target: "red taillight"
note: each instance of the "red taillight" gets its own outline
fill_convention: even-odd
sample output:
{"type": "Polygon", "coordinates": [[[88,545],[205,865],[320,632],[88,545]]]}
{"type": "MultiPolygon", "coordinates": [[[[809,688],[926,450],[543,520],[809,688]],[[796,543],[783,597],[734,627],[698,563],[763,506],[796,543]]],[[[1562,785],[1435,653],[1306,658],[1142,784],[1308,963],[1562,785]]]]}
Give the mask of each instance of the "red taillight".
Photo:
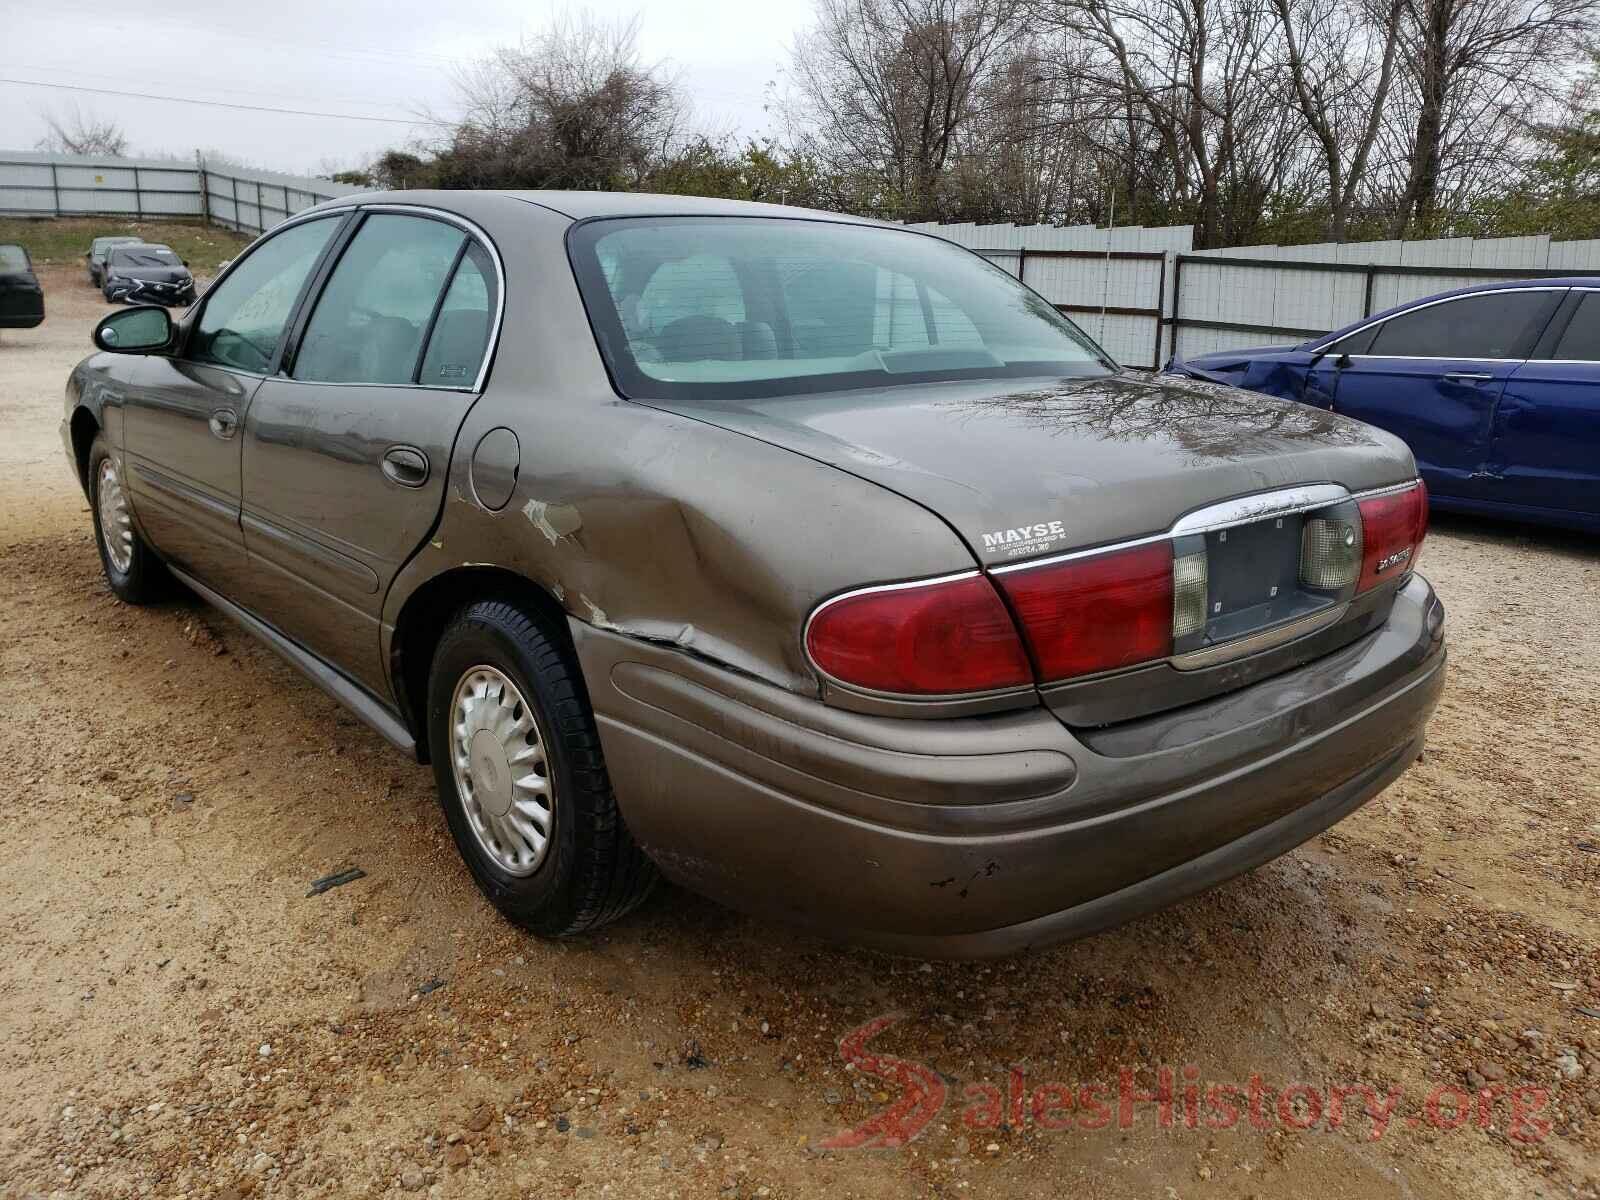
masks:
{"type": "Polygon", "coordinates": [[[1361,500],[1359,506],[1362,520],[1363,562],[1357,589],[1358,593],[1411,571],[1419,557],[1428,522],[1428,503],[1425,485],[1419,479],[1416,484],[1401,491],[1361,500]]]}
{"type": "Polygon", "coordinates": [[[870,589],[842,596],[819,606],[806,629],[805,642],[812,661],[824,672],[843,683],[871,690],[905,694],[931,694],[977,692],[1032,683],[1031,668],[1011,617],[990,582],[977,574],[947,580],[870,589]]]}
{"type": "Polygon", "coordinates": [[[1170,541],[1159,542],[1000,574],[996,577],[1020,620],[1044,680],[1048,681],[1121,667],[1170,655],[1173,635],[1173,553],[1170,541]]]}

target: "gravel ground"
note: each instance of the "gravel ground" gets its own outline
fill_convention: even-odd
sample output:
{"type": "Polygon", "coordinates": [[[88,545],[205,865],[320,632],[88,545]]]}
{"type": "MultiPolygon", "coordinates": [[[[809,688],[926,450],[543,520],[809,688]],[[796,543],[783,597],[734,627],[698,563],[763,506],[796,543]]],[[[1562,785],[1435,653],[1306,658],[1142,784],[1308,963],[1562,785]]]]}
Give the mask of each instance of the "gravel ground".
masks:
{"type": "Polygon", "coordinates": [[[1179,908],[1080,943],[993,964],[923,964],[830,946],[666,888],[624,924],[588,940],[554,945],[519,934],[479,899],[450,842],[427,771],[395,754],[246,635],[193,602],[138,611],[115,603],[100,581],[86,505],[65,468],[57,436],[62,382],[104,306],[76,271],[44,271],[51,318],[39,330],[0,333],[0,761],[14,817],[0,826],[0,1094],[0,1195],[125,1196],[1039,1196],[1596,1196],[1600,1178],[1600,557],[1592,540],[1482,522],[1438,520],[1422,559],[1450,611],[1450,678],[1425,761],[1365,809],[1294,854],[1179,908]],[[947,1098],[906,1145],[869,1126],[858,1150],[828,1144],[897,1100],[908,1083],[947,1098]],[[882,1058],[842,1058],[840,1039],[879,1016],[899,1017],[870,1041],[882,1058]],[[1156,1093],[1164,1067],[1173,1072],[1173,1108],[1136,1100],[1124,1122],[1119,1092],[1156,1093]],[[310,881],[353,866],[365,876],[313,897],[310,881]]]}

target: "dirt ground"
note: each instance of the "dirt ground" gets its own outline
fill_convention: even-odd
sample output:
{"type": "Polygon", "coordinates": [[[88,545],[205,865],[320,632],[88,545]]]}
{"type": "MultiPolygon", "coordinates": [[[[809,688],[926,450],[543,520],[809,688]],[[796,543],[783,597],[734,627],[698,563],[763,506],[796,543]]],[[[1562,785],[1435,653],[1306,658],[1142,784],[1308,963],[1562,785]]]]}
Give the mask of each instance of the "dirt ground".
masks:
{"type": "Polygon", "coordinates": [[[1600,549],[1592,540],[1484,522],[1437,520],[1422,561],[1450,610],[1450,678],[1425,761],[1359,813],[1292,855],[1190,903],[1091,940],[992,964],[923,964],[830,946],[668,888],[604,936],[552,945],[509,928],[478,896],[450,841],[427,770],[404,760],[238,629],[192,602],[138,611],[115,603],[100,580],[87,511],[58,445],[61,386],[103,304],[73,270],[44,271],[50,318],[39,330],[0,333],[0,776],[11,812],[0,828],[0,1196],[695,1196],[1596,1197],[1600,1187],[1600,549]],[[929,1120],[905,1145],[869,1126],[857,1150],[828,1143],[896,1102],[909,1083],[929,1120]],[[847,1064],[840,1040],[876,1017],[896,1017],[859,1054],[847,1064]],[[1173,1107],[1135,1098],[1124,1121],[1121,1070],[1134,1097],[1154,1094],[1170,1069],[1173,1107]],[[365,877],[312,897],[310,881],[353,866],[365,877]]]}

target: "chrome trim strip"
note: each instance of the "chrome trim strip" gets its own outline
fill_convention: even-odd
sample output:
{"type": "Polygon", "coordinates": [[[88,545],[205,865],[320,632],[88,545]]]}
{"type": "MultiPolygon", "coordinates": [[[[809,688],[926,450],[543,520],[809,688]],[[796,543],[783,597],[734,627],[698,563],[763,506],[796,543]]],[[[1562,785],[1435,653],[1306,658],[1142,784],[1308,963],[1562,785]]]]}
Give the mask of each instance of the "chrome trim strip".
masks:
{"type": "Polygon", "coordinates": [[[1348,612],[1350,605],[1348,601],[1290,622],[1212,646],[1169,657],[1166,661],[1177,670],[1195,670],[1213,666],[1287,643],[1337,623],[1348,612]]]}
{"type": "Polygon", "coordinates": [[[1417,480],[1352,494],[1342,485],[1330,483],[1303,485],[1239,497],[1213,504],[1186,514],[1164,532],[1100,546],[989,568],[989,575],[1001,575],[1111,553],[1178,537],[1217,531],[1272,517],[1296,514],[1352,500],[1360,500],[1403,490],[1416,485],[1417,480]]]}
{"type": "Polygon", "coordinates": [[[1334,482],[1294,487],[1227,500],[1195,511],[1179,519],[1171,528],[1168,536],[1177,537],[1216,531],[1275,517],[1295,514],[1343,502],[1351,498],[1348,489],[1334,482]]]}
{"type": "Polygon", "coordinates": [[[836,603],[856,596],[925,587],[982,577],[984,572],[974,569],[933,577],[885,584],[869,585],[837,593],[817,605],[808,616],[802,631],[802,648],[807,662],[820,677],[836,688],[854,695],[876,699],[909,703],[943,705],[956,702],[1026,695],[1034,692],[1035,686],[1031,679],[1028,683],[1011,687],[974,692],[920,693],[898,693],[860,687],[834,677],[813,660],[809,650],[809,634],[812,624],[823,611],[836,603]]]}
{"type": "MultiPolygon", "coordinates": [[[[1462,294],[1429,300],[1378,317],[1339,334],[1337,339],[1320,342],[1307,347],[1307,352],[1318,353],[1330,348],[1346,338],[1353,337],[1376,325],[1406,314],[1442,304],[1468,299],[1487,294],[1514,293],[1537,291],[1571,291],[1570,285],[1531,284],[1524,287],[1508,287],[1504,288],[1484,287],[1462,294]]],[[[1351,358],[1364,357],[1389,358],[1413,358],[1418,361],[1441,361],[1431,356],[1394,356],[1350,355],[1351,358]]],[[[1480,361],[1521,362],[1523,359],[1481,359],[1449,361],[1480,361]]]]}

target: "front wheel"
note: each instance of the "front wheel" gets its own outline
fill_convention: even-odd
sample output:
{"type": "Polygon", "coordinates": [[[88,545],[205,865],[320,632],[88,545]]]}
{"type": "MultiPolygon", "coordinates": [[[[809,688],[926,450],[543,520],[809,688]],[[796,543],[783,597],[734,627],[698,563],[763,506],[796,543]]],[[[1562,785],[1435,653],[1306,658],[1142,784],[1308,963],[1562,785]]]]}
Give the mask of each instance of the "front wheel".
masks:
{"type": "Polygon", "coordinates": [[[90,496],[97,544],[105,577],[113,593],[125,602],[142,606],[160,597],[165,578],[165,568],[133,525],[132,514],[119,465],[103,436],[95,437],[90,454],[90,496]]]}
{"type": "Polygon", "coordinates": [[[596,727],[575,660],[560,629],[507,601],[470,604],[451,621],[436,649],[429,677],[428,736],[439,794],[453,838],[481,890],[511,920],[537,934],[556,937],[584,933],[623,916],[646,898],[656,879],[656,869],[633,840],[622,819],[608,777],[596,727]]]}

